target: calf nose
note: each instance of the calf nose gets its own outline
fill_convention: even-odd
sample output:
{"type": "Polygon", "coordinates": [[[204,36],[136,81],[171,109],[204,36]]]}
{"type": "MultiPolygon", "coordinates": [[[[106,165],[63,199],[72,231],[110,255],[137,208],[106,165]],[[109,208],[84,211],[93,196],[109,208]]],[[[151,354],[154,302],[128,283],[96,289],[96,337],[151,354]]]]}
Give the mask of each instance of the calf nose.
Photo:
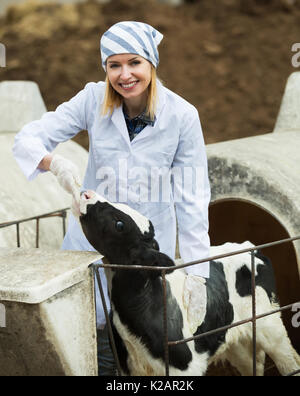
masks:
{"type": "Polygon", "coordinates": [[[92,191],[90,190],[85,190],[87,191],[82,191],[81,194],[81,198],[88,200],[89,199],[92,197],[92,191]]]}
{"type": "Polygon", "coordinates": [[[80,193],[80,197],[83,199],[87,199],[87,194],[88,196],[87,191],[83,191],[80,193]]]}

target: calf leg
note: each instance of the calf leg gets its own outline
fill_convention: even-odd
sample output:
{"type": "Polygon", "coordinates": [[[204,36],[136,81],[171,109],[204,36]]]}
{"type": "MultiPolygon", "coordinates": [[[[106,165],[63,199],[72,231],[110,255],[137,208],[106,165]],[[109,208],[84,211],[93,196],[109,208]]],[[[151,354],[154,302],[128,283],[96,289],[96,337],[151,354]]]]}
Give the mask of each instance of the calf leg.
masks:
{"type": "Polygon", "coordinates": [[[275,364],[282,375],[285,375],[289,373],[300,369],[300,358],[299,356],[291,344],[286,330],[281,319],[280,314],[274,314],[259,320],[257,323],[261,321],[257,335],[257,340],[262,349],[268,354],[275,364]]]}
{"type": "MultiPolygon", "coordinates": [[[[242,338],[238,344],[231,345],[226,354],[226,357],[230,364],[238,370],[242,376],[253,376],[253,358],[252,343],[251,339],[242,338]]],[[[256,354],[256,375],[260,376],[264,376],[265,352],[259,347],[256,354]]]]}

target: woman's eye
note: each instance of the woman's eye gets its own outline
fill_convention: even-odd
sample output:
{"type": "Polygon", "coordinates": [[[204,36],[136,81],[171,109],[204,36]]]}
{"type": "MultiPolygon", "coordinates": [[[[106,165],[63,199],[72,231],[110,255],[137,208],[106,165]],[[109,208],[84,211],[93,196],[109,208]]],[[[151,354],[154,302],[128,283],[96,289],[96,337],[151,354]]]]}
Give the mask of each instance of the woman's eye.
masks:
{"type": "Polygon", "coordinates": [[[138,60],[136,60],[132,62],[132,65],[139,65],[141,62],[138,60]]]}
{"type": "Polygon", "coordinates": [[[110,64],[110,66],[108,67],[112,68],[110,69],[118,67],[118,64],[110,64]]]}
{"type": "Polygon", "coordinates": [[[115,224],[115,226],[116,230],[120,232],[124,230],[124,223],[121,221],[117,221],[115,224]]]}

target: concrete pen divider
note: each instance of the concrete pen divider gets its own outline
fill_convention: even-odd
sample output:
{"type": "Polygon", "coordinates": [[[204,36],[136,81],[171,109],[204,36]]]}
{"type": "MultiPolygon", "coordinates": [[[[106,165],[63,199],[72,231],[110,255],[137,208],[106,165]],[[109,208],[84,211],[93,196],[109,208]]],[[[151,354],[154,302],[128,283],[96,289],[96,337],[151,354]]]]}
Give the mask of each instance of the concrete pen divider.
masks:
{"type": "Polygon", "coordinates": [[[38,375],[43,376],[65,375],[72,376],[86,376],[97,375],[96,320],[94,293],[94,283],[92,269],[88,268],[91,263],[100,259],[101,255],[95,252],[82,252],[33,249],[7,249],[0,249],[0,358],[0,375],[34,376],[38,375]]]}

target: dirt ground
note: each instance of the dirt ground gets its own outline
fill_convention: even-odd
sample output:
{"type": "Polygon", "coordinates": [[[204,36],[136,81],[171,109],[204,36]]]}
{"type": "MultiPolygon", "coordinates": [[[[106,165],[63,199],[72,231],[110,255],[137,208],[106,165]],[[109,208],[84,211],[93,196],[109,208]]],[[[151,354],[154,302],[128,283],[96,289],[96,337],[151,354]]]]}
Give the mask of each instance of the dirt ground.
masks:
{"type": "MultiPolygon", "coordinates": [[[[100,65],[99,39],[103,32],[114,23],[121,20],[136,20],[150,23],[165,35],[160,47],[160,62],[158,73],[165,85],[195,105],[199,111],[203,127],[206,143],[210,143],[271,132],[275,123],[287,78],[295,70],[291,63],[293,43],[300,42],[300,0],[195,0],[178,7],[172,7],[154,0],[113,0],[109,3],[101,5],[92,1],[74,5],[58,5],[27,1],[25,5],[12,7],[0,21],[0,40],[7,48],[7,68],[0,68],[0,80],[32,80],[38,83],[48,109],[53,110],[62,102],[67,100],[81,90],[87,82],[102,80],[105,75],[100,65]]],[[[74,139],[87,148],[88,144],[86,133],[81,133],[74,139]]]]}

